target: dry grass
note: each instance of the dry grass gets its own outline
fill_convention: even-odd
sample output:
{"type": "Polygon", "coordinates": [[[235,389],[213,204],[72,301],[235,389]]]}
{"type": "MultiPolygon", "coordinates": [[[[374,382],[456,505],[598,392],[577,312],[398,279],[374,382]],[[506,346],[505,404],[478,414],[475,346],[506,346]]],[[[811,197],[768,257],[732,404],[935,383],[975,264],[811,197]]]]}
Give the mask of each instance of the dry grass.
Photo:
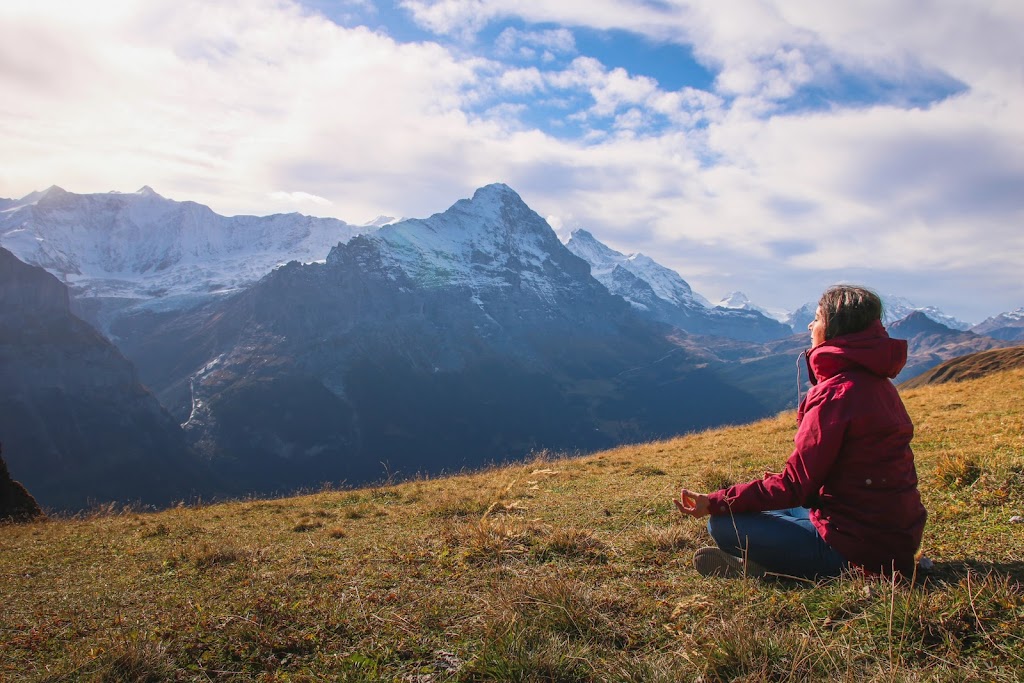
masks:
{"type": "Polygon", "coordinates": [[[715,430],[568,460],[545,454],[530,463],[457,477],[267,501],[246,501],[144,514],[112,508],[85,518],[0,527],[0,679],[15,681],[393,681],[819,681],[1017,681],[1024,671],[1024,525],[1009,522],[1024,509],[1024,369],[976,380],[903,392],[917,428],[915,447],[929,519],[924,550],[937,564],[930,578],[911,587],[848,577],[819,585],[704,579],[690,568],[691,551],[707,542],[702,523],[678,518],[671,501],[680,485],[705,489],[777,469],[791,447],[795,423],[791,413],[747,426],[715,430]]]}

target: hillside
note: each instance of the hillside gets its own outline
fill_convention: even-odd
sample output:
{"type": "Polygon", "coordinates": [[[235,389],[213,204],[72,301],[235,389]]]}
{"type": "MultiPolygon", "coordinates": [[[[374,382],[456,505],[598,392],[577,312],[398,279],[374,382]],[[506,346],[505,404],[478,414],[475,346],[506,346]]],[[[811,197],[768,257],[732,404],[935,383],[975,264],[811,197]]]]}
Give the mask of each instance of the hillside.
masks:
{"type": "Polygon", "coordinates": [[[891,336],[908,340],[909,356],[905,366],[896,379],[897,383],[911,379],[947,361],[996,348],[1010,347],[1013,343],[981,335],[971,331],[954,330],[926,316],[923,312],[917,311],[890,325],[888,329],[891,336]]]}
{"type": "Polygon", "coordinates": [[[706,542],[702,523],[678,518],[671,501],[681,483],[703,490],[777,466],[789,452],[795,424],[792,412],[745,426],[718,429],[566,460],[542,453],[531,463],[448,478],[276,500],[238,502],[144,514],[110,511],[82,518],[0,528],[0,679],[39,681],[78,680],[296,681],[338,680],[463,681],[687,681],[700,680],[1016,681],[1024,669],[1024,527],[1010,521],[1024,511],[1024,367],[976,379],[903,391],[917,428],[915,447],[929,521],[923,547],[936,569],[914,588],[852,577],[819,585],[701,578],[689,565],[693,550],[706,542]]]}
{"type": "Polygon", "coordinates": [[[1011,348],[990,350],[958,357],[945,362],[909,380],[900,386],[906,389],[917,388],[929,385],[960,381],[979,378],[1000,369],[1024,367],[1024,346],[1016,346],[1011,348]]]}

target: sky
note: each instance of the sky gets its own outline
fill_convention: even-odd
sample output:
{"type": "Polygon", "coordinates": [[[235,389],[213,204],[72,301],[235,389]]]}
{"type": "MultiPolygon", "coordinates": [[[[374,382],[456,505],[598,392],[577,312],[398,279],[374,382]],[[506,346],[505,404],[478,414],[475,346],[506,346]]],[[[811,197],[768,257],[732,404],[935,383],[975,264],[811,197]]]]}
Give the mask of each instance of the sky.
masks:
{"type": "Polygon", "coordinates": [[[0,197],[15,199],[55,184],[76,193],[136,190],[147,184],[167,198],[200,202],[225,215],[296,212],[362,223],[381,215],[426,218],[494,181],[509,185],[565,239],[578,227],[623,253],[641,252],[678,272],[711,302],[737,289],[769,310],[794,310],[835,282],[857,282],[974,323],[1024,305],[1024,3],[1017,0],[412,0],[104,0],[5,0],[0,9],[0,197]]]}

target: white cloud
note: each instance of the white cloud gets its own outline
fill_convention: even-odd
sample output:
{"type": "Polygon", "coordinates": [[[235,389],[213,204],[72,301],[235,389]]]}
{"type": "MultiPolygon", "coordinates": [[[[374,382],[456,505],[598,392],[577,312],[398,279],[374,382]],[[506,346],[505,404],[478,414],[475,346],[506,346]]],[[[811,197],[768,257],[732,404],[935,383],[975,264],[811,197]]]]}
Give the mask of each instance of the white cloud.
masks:
{"type": "Polygon", "coordinates": [[[510,27],[503,30],[495,41],[495,48],[499,56],[512,56],[517,55],[534,57],[538,54],[533,48],[542,48],[549,57],[546,61],[551,61],[555,54],[571,54],[576,52],[575,40],[572,32],[564,28],[535,31],[525,31],[510,27]]]}
{"type": "Polygon", "coordinates": [[[502,73],[498,80],[498,85],[503,92],[520,95],[521,94],[528,94],[544,89],[544,78],[538,69],[532,67],[523,69],[511,69],[502,73]]]}
{"type": "Polygon", "coordinates": [[[496,5],[482,0],[436,0],[432,1],[414,0],[401,0],[400,6],[410,11],[416,22],[429,30],[442,35],[453,35],[470,36],[480,30],[490,20],[502,13],[496,5]]]}
{"type": "MultiPolygon", "coordinates": [[[[561,230],[584,227],[626,251],[641,251],[676,269],[709,298],[740,288],[765,305],[798,306],[831,280],[903,276],[901,294],[975,319],[1024,304],[1018,265],[1023,262],[1024,96],[1019,38],[1024,22],[1020,3],[940,2],[922,22],[916,3],[717,3],[522,0],[403,3],[440,34],[465,35],[502,16],[572,27],[622,28],[659,40],[689,41],[705,63],[719,71],[714,90],[663,91],[654,80],[606,66],[592,55],[579,55],[565,68],[512,68],[426,42],[402,44],[367,28],[346,29],[280,0],[116,2],[101,6],[40,1],[0,4],[0,196],[17,197],[56,183],[76,192],[134,189],[146,183],[166,196],[200,201],[223,213],[272,213],[303,204],[346,220],[367,215],[429,216],[488,182],[506,181],[561,230]],[[785,107],[799,88],[824,82],[842,69],[882,75],[896,83],[941,75],[965,84],[957,96],[919,108],[879,104],[805,112],[785,107]],[[537,103],[563,107],[566,129],[582,128],[578,138],[557,138],[528,125],[537,103]],[[997,302],[987,311],[969,297],[997,302]]],[[[573,54],[566,36],[555,31],[510,33],[509,47],[573,54]]]]}
{"type": "Polygon", "coordinates": [[[0,114],[2,158],[20,160],[0,170],[1,186],[22,192],[60,182],[82,192],[150,184],[162,192],[209,203],[221,211],[246,213],[277,208],[266,202],[276,188],[287,184],[307,187],[310,194],[332,198],[340,208],[348,203],[337,198],[357,198],[353,214],[382,213],[385,207],[358,205],[383,191],[366,188],[385,184],[374,175],[378,170],[398,177],[422,173],[426,162],[450,167],[462,188],[461,164],[447,164],[477,133],[462,112],[479,63],[458,59],[434,44],[402,45],[365,29],[344,29],[276,2],[202,3],[148,2],[104,19],[92,18],[86,32],[76,18],[55,18],[45,5],[0,17],[0,43],[17,52],[19,63],[33,64],[34,73],[19,78],[5,67],[2,85],[7,103],[0,114]]]}
{"type": "Polygon", "coordinates": [[[277,191],[270,193],[271,200],[301,204],[309,203],[327,206],[334,204],[329,200],[316,195],[300,191],[293,192],[277,191]]]}

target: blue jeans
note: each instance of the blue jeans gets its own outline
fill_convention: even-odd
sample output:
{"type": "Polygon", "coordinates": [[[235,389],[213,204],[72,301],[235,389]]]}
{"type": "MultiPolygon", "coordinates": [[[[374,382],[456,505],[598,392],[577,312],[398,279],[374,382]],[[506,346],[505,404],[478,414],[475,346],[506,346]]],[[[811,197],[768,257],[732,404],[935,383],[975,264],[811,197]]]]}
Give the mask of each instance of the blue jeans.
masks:
{"type": "Polygon", "coordinates": [[[802,578],[816,578],[838,576],[848,567],[848,562],[821,538],[811,521],[808,508],[793,508],[780,510],[709,517],[708,530],[719,547],[733,556],[748,558],[770,572],[802,578]]]}

